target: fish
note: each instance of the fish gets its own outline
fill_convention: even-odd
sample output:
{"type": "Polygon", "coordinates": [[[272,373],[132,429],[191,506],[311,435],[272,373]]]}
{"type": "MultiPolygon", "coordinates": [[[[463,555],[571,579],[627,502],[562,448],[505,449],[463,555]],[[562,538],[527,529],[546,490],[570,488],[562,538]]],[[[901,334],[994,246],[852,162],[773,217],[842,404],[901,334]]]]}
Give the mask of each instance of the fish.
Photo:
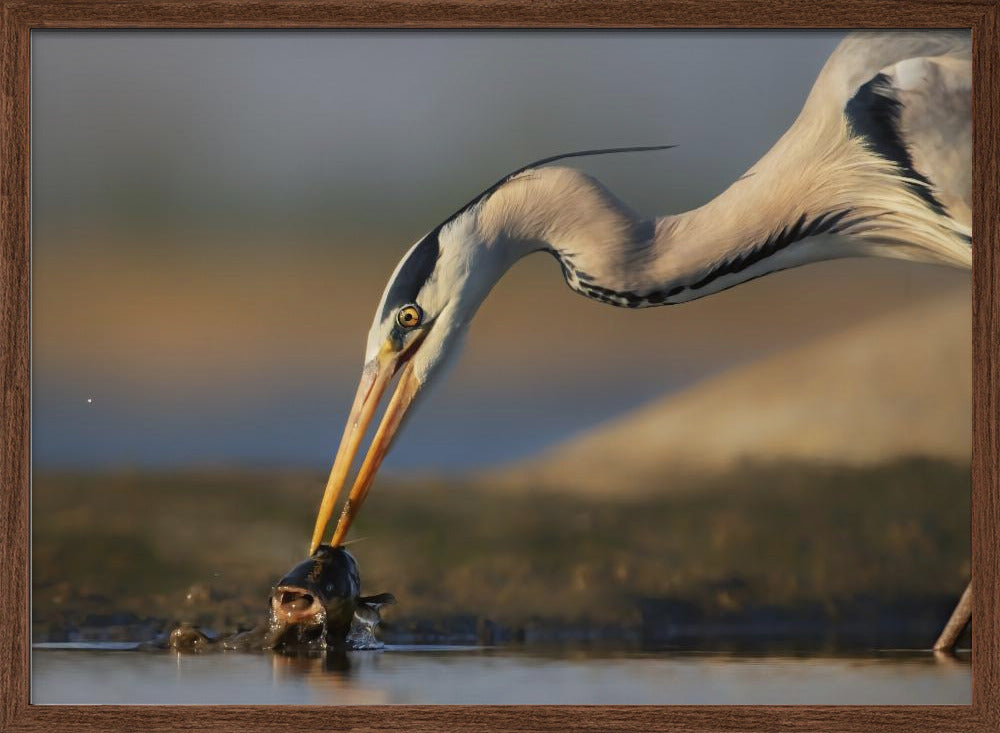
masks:
{"type": "Polygon", "coordinates": [[[392,593],[383,593],[371,596],[360,596],[361,578],[356,560],[345,548],[320,545],[311,557],[298,564],[276,583],[269,600],[269,622],[280,631],[273,641],[277,645],[307,646],[316,643],[331,645],[341,644],[352,635],[352,627],[358,625],[357,632],[374,627],[380,620],[380,608],[396,602],[392,593]]]}
{"type": "Polygon", "coordinates": [[[356,560],[345,548],[321,544],[310,557],[297,564],[272,587],[267,604],[267,618],[250,630],[215,638],[196,626],[182,625],[170,632],[166,646],[178,651],[240,650],[272,650],[281,651],[376,648],[380,645],[374,633],[381,620],[380,608],[397,602],[391,592],[361,597],[361,576],[356,560]]]}

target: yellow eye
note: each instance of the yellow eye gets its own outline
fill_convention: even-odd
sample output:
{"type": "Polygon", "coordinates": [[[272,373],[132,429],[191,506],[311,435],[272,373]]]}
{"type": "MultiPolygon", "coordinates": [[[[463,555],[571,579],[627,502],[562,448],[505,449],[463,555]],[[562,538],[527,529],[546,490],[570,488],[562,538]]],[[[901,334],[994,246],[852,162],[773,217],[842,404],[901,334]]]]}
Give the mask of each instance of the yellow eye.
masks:
{"type": "Polygon", "coordinates": [[[421,309],[414,304],[402,307],[398,312],[396,318],[397,324],[404,329],[409,329],[420,325],[423,315],[421,309]]]}

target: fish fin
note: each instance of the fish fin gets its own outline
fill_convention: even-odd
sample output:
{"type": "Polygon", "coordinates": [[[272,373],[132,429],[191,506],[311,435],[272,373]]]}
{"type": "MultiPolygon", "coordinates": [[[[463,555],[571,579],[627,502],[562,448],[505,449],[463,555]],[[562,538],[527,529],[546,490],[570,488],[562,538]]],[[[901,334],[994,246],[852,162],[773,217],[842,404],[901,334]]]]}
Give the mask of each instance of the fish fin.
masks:
{"type": "Polygon", "coordinates": [[[373,607],[376,609],[384,605],[396,604],[396,599],[394,595],[390,593],[382,593],[371,596],[363,596],[358,598],[358,602],[361,604],[365,604],[373,607]]]}

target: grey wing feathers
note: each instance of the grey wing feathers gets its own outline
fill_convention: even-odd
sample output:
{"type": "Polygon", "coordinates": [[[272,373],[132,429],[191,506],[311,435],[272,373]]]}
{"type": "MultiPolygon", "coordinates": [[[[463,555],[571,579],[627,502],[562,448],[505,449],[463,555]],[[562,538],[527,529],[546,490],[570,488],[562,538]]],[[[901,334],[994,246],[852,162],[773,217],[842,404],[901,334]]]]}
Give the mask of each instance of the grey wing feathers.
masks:
{"type": "Polygon", "coordinates": [[[937,195],[955,221],[967,227],[971,226],[971,184],[972,104],[971,60],[945,56],[910,59],[897,63],[887,72],[901,106],[899,125],[901,134],[913,160],[913,166],[931,181],[937,195]]]}
{"type": "Polygon", "coordinates": [[[838,49],[841,65],[846,66],[849,59],[843,55],[853,49],[861,56],[854,61],[857,67],[878,60],[892,59],[861,82],[844,106],[844,113],[853,132],[864,136],[874,151],[898,164],[911,183],[933,208],[943,209],[957,225],[971,227],[971,48],[967,34],[955,32],[911,32],[902,34],[853,34],[838,49]],[[877,52],[860,40],[886,46],[877,52]],[[921,51],[926,55],[906,56],[921,51]]]}

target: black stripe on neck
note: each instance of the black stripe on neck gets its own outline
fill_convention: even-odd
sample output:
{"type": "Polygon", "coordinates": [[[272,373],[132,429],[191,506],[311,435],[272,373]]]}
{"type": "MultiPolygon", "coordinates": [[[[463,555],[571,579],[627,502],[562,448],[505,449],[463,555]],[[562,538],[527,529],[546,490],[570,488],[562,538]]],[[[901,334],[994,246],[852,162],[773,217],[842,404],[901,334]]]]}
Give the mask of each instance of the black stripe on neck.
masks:
{"type": "Polygon", "coordinates": [[[715,266],[697,281],[687,285],[678,285],[645,293],[615,290],[597,285],[594,281],[594,277],[576,268],[568,257],[552,249],[547,250],[559,261],[566,279],[572,288],[593,299],[621,307],[636,308],[666,304],[669,300],[687,290],[700,290],[722,276],[740,272],[786,248],[795,242],[825,233],[839,233],[864,220],[860,217],[850,218],[851,208],[827,213],[810,219],[805,213],[793,223],[787,224],[758,245],[750,248],[743,254],[715,266]]]}
{"type": "Polygon", "coordinates": [[[860,221],[860,219],[845,221],[852,210],[847,209],[837,212],[828,212],[810,221],[805,213],[793,224],[787,225],[773,234],[761,244],[752,248],[742,255],[731,260],[726,261],[709,271],[703,278],[688,287],[693,290],[701,289],[716,279],[725,275],[741,272],[748,267],[769,257],[798,241],[813,236],[826,233],[836,233],[860,221]]]}

